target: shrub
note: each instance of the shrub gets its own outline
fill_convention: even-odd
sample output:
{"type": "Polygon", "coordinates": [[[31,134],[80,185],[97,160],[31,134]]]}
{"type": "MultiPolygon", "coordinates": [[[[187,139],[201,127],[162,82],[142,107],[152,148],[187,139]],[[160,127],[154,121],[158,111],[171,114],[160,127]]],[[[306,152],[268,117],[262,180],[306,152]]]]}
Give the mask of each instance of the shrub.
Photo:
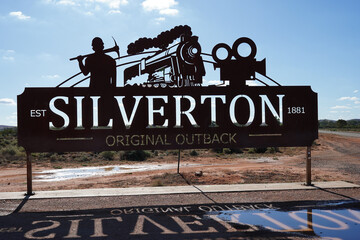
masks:
{"type": "Polygon", "coordinates": [[[198,156],[199,155],[197,151],[195,150],[193,150],[190,152],[190,156],[198,156]]]}
{"type": "Polygon", "coordinates": [[[248,152],[249,153],[265,153],[267,150],[266,146],[265,148],[250,148],[248,152]]]}
{"type": "Polygon", "coordinates": [[[271,147],[267,148],[267,150],[268,153],[273,153],[280,152],[279,148],[277,147],[271,147]]]}
{"type": "Polygon", "coordinates": [[[238,148],[224,148],[223,150],[225,154],[242,153],[243,153],[242,149],[238,148]]]}
{"type": "Polygon", "coordinates": [[[17,151],[16,147],[9,145],[11,146],[8,146],[2,149],[1,152],[1,153],[4,157],[9,156],[15,156],[17,154],[18,150],[17,151]]]}
{"type": "Polygon", "coordinates": [[[212,151],[216,153],[223,153],[223,148],[213,148],[212,151]]]}
{"type": "MultiPolygon", "coordinates": [[[[76,156],[75,161],[80,162],[85,162],[90,161],[89,157],[85,155],[82,155],[77,157],[76,156]]],[[[108,159],[104,157],[102,157],[108,160],[112,160],[114,158],[108,159]]],[[[109,158],[110,156],[112,154],[109,154],[109,158]]]]}
{"type": "Polygon", "coordinates": [[[133,150],[129,151],[125,151],[125,153],[121,154],[121,158],[125,160],[134,161],[143,161],[150,157],[150,153],[146,151],[142,150],[133,150]]]}
{"type": "Polygon", "coordinates": [[[50,161],[53,162],[57,161],[58,159],[58,155],[56,154],[52,154],[50,157],[50,161]]]}
{"type": "Polygon", "coordinates": [[[234,153],[243,153],[243,150],[240,148],[230,148],[231,152],[234,153]]]}
{"type": "Polygon", "coordinates": [[[105,151],[100,153],[101,157],[107,160],[112,160],[114,159],[114,155],[115,155],[113,151],[105,151]]]}

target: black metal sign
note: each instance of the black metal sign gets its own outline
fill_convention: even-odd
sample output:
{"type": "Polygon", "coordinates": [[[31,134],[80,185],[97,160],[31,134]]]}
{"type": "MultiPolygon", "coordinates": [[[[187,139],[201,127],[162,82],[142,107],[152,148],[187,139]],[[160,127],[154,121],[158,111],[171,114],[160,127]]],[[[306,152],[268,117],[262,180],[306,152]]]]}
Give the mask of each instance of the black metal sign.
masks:
{"type": "Polygon", "coordinates": [[[94,38],[92,44],[94,53],[70,59],[78,61],[81,72],[71,77],[55,88],[26,88],[23,94],[18,96],[18,128],[19,144],[29,152],[90,151],[139,149],[183,149],[228,147],[310,146],[318,136],[317,127],[317,94],[313,92],[309,86],[281,86],[270,78],[277,86],[270,86],[256,78],[256,72],[266,77],[265,60],[259,61],[255,60],[256,44],[250,38],[238,38],[231,48],[227,44],[221,43],[215,46],[211,54],[203,53],[197,37],[193,36],[189,26],[178,26],[153,38],[141,38],[128,46],[128,55],[114,59],[105,53],[114,51],[119,54],[119,46],[105,50],[101,38],[94,38]],[[202,86],[205,70],[204,63],[209,63],[220,70],[220,80],[229,83],[219,86],[202,86]],[[125,87],[117,87],[116,68],[130,64],[123,72],[125,87]],[[89,76],[69,87],[61,86],[82,73],[89,76]],[[238,53],[238,48],[242,44],[250,45],[251,53],[247,56],[243,56],[238,53]],[[116,61],[129,56],[136,56],[146,54],[138,60],[117,64],[116,61]],[[147,80],[140,85],[129,85],[131,81],[139,76],[147,76],[147,80]],[[261,81],[265,86],[246,86],[246,80],[261,81]],[[79,83],[90,78],[89,87],[74,87],[79,83]],[[226,56],[219,56],[219,49],[226,52],[226,56]],[[204,60],[203,56],[212,57],[212,61],[204,60]],[[177,43],[169,46],[175,39],[179,39],[177,43]],[[157,51],[144,51],[155,47],[157,51]]]}

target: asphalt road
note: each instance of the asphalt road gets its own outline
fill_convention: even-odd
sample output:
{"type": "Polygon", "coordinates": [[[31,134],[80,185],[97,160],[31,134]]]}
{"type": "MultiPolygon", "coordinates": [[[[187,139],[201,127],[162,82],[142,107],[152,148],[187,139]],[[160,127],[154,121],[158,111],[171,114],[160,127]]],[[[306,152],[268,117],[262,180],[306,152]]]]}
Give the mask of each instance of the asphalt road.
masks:
{"type": "Polygon", "coordinates": [[[0,234],[0,239],[152,239],[254,239],[306,239],[310,238],[347,239],[355,239],[360,231],[360,209],[359,202],[349,201],[335,201],[317,202],[302,202],[243,204],[214,204],[163,206],[145,206],[121,208],[57,212],[14,213],[9,216],[0,218],[1,227],[0,234]]]}
{"type": "Polygon", "coordinates": [[[332,134],[346,137],[351,137],[360,138],[360,132],[347,132],[333,131],[323,130],[319,130],[319,134],[320,133],[332,134]]]}
{"type": "Polygon", "coordinates": [[[0,239],[307,239],[311,238],[338,239],[355,239],[360,230],[360,192],[358,187],[348,189],[330,189],[247,192],[155,195],[79,198],[55,199],[45,199],[1,200],[0,207],[4,208],[11,205],[16,208],[4,216],[0,216],[0,239]]]}

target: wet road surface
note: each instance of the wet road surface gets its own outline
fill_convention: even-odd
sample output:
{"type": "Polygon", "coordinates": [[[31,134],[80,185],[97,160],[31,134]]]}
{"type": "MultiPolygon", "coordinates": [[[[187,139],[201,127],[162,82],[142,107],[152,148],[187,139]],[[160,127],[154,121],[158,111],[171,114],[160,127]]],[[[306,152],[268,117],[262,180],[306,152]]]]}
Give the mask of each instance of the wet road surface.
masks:
{"type": "Polygon", "coordinates": [[[149,205],[145,206],[79,210],[71,211],[25,212],[20,211],[22,204],[26,204],[25,198],[17,209],[9,215],[0,217],[0,239],[313,239],[356,239],[360,231],[360,202],[356,200],[276,202],[272,203],[217,203],[178,205],[149,205]]]}

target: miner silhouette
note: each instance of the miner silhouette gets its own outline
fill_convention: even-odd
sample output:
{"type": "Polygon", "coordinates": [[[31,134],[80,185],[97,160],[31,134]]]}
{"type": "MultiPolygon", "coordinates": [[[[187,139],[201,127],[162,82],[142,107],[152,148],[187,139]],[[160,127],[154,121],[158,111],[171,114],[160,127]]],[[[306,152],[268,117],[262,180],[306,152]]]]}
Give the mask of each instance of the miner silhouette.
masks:
{"type": "MultiPolygon", "coordinates": [[[[92,48],[95,53],[88,56],[85,60],[85,66],[83,63],[83,56],[78,56],[77,58],[81,71],[84,75],[88,75],[90,72],[90,93],[100,96],[98,104],[98,109],[93,109],[93,111],[98,111],[99,118],[98,126],[106,126],[109,122],[112,117],[111,111],[108,111],[114,106],[113,91],[116,87],[116,64],[115,60],[111,57],[105,54],[104,49],[104,44],[101,38],[95,37],[92,41],[92,48]]],[[[95,125],[95,120],[94,118],[92,124],[95,125]]]]}
{"type": "Polygon", "coordinates": [[[96,36],[92,41],[92,47],[95,53],[89,56],[85,60],[85,66],[82,61],[84,57],[80,55],[77,58],[81,71],[84,75],[88,75],[90,72],[90,88],[99,93],[104,93],[108,90],[116,87],[116,63],[114,59],[104,53],[104,45],[102,39],[96,36]]]}

